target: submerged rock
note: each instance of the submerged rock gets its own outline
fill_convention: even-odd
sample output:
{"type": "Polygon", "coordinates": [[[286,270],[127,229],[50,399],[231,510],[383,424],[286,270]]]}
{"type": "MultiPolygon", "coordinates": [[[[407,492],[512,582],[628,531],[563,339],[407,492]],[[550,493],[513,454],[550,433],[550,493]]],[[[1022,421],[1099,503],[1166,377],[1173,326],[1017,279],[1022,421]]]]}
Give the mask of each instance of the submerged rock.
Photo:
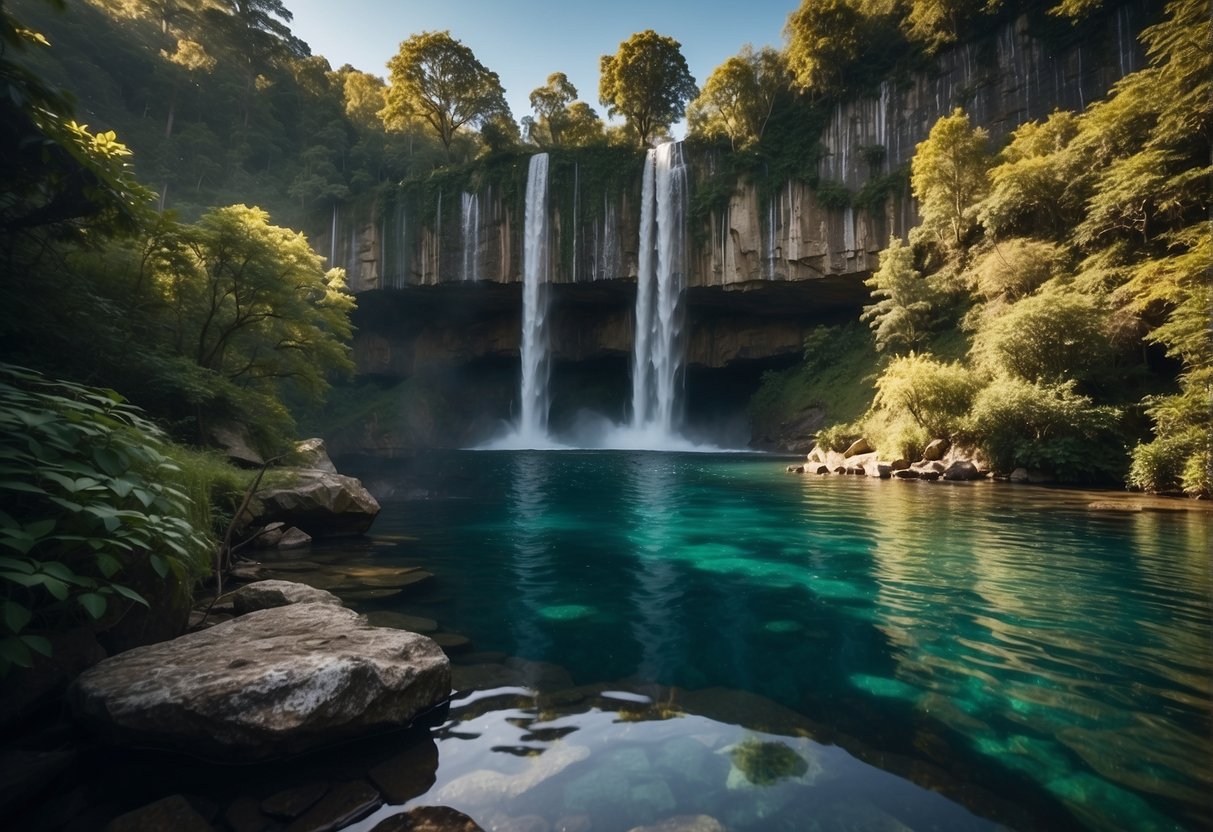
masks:
{"type": "Polygon", "coordinates": [[[303,603],[252,612],[214,627],[164,643],[136,649],[104,661],[80,676],[67,692],[73,716],[102,739],[117,745],[165,747],[220,759],[261,759],[295,753],[382,729],[402,726],[449,697],[451,665],[439,647],[427,637],[400,630],[370,627],[356,612],[328,603],[303,603]]]}
{"type": "Polygon", "coordinates": [[[287,827],[285,832],[332,832],[367,816],[383,804],[383,797],[373,788],[361,780],[336,784],[314,805],[287,827]]]}
{"type": "Polygon", "coordinates": [[[629,832],[726,832],[726,828],[716,819],[706,815],[684,815],[670,818],[651,825],[633,827],[629,832]]]}
{"type": "Polygon", "coordinates": [[[213,832],[213,828],[182,795],[172,795],[123,815],[110,822],[105,828],[105,832],[163,832],[168,829],[177,832],[213,832]]]}
{"type": "Polygon", "coordinates": [[[484,832],[483,828],[467,815],[452,808],[444,806],[426,806],[415,808],[403,813],[386,818],[374,827],[370,832],[484,832]]]}

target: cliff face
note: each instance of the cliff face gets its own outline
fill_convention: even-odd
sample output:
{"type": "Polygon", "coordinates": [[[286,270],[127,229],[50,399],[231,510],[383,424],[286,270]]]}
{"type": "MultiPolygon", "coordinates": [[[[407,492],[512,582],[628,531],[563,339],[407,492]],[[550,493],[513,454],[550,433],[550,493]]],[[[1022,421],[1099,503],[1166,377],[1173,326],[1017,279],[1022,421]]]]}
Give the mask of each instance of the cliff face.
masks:
{"type": "MultiPolygon", "coordinates": [[[[1061,109],[1077,110],[1106,93],[1115,81],[1145,63],[1136,35],[1148,21],[1150,4],[1135,1],[1113,9],[1064,44],[1032,30],[1024,16],[980,42],[964,44],[939,55],[931,68],[899,83],[884,81],[876,96],[839,103],[820,137],[819,179],[837,194],[843,187],[853,195],[875,178],[902,171],[936,120],[960,105],[997,141],[1019,125],[1061,109]]],[[[824,205],[818,190],[791,180],[773,193],[764,193],[752,182],[740,181],[726,203],[702,213],[694,224],[687,285],[730,289],[773,281],[804,282],[807,294],[814,294],[813,281],[832,275],[859,276],[873,269],[891,234],[904,235],[918,218],[904,186],[869,208],[840,207],[836,197],[824,205]]],[[[467,282],[513,283],[521,280],[522,205],[516,194],[490,184],[470,192],[437,190],[422,212],[399,203],[340,210],[317,248],[345,267],[354,291],[467,282]]],[[[622,185],[597,191],[574,163],[562,178],[553,178],[552,221],[560,246],[553,246],[551,272],[554,283],[579,283],[636,278],[640,172],[622,185]]],[[[702,184],[715,162],[708,153],[692,157],[693,178],[702,184]]],[[[517,171],[525,181],[524,160],[517,171]]]]}
{"type": "MultiPolygon", "coordinates": [[[[722,190],[715,152],[687,148],[690,184],[685,338],[688,397],[695,402],[725,388],[743,403],[766,368],[786,365],[800,356],[805,333],[816,324],[852,319],[869,297],[863,280],[874,268],[891,235],[904,236],[918,221],[905,174],[915,149],[938,118],[961,106],[998,141],[1021,124],[1060,109],[1078,110],[1107,92],[1117,79],[1145,64],[1136,36],[1149,21],[1153,6],[1139,0],[1110,9],[1076,35],[1057,23],[1052,34],[1033,30],[1024,17],[984,38],[938,55],[929,71],[881,85],[876,95],[838,104],[817,139],[817,184],[726,181],[722,190]]],[[[527,157],[491,160],[474,173],[442,173],[360,205],[335,211],[317,248],[347,270],[350,286],[360,294],[354,354],[358,373],[383,380],[419,378],[433,373],[486,379],[483,394],[460,399],[447,413],[480,407],[474,418],[507,418],[512,408],[503,378],[518,372],[527,157]]],[[[609,157],[553,152],[548,189],[551,356],[557,373],[577,375],[582,390],[625,390],[632,347],[640,230],[641,159],[633,153],[609,157]]],[[[436,437],[460,420],[450,416],[434,423],[436,437]]],[[[450,441],[465,442],[476,431],[464,424],[450,441]]]]}

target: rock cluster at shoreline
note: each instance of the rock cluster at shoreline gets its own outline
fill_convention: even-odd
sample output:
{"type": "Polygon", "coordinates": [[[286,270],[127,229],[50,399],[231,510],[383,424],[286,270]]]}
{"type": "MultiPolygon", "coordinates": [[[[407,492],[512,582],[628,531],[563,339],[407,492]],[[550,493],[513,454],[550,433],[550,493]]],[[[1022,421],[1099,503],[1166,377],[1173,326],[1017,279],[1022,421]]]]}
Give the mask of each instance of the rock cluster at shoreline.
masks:
{"type": "Polygon", "coordinates": [[[922,459],[913,462],[903,458],[887,459],[865,439],[860,438],[843,452],[824,449],[818,445],[809,452],[805,463],[789,465],[786,470],[791,473],[824,475],[831,474],[864,476],[882,479],[972,481],[984,479],[991,475],[990,466],[977,451],[952,445],[945,440],[935,439],[926,446],[922,459]]]}

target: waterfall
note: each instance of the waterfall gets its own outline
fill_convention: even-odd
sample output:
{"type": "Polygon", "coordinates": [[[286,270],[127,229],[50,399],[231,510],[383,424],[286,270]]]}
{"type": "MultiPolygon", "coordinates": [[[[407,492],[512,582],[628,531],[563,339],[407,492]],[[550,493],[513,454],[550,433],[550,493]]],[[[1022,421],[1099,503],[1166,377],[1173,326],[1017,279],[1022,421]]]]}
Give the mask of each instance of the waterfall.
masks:
{"type": "Polygon", "coordinates": [[[337,265],[336,260],[337,231],[338,223],[338,211],[337,204],[335,201],[332,208],[330,238],[330,246],[329,267],[332,268],[337,265]]]}
{"type": "Polygon", "coordinates": [[[776,252],[776,238],[778,218],[777,219],[776,197],[772,196],[768,204],[767,233],[767,280],[775,280],[776,252]]]}
{"type": "Polygon", "coordinates": [[[548,153],[539,153],[530,158],[526,191],[523,264],[524,273],[522,339],[521,351],[522,369],[520,394],[521,412],[518,427],[518,440],[548,445],[547,428],[549,400],[548,385],[550,367],[549,362],[547,325],[547,284],[549,280],[548,153]]]}
{"type": "Polygon", "coordinates": [[[463,263],[461,277],[463,281],[479,281],[478,264],[480,227],[479,206],[478,194],[463,192],[461,200],[462,250],[463,263]]]}
{"type": "Polygon", "coordinates": [[[684,347],[682,335],[684,311],[688,178],[681,143],[670,142],[648,152],[643,176],[633,369],[632,428],[652,427],[661,439],[675,438],[678,419],[677,393],[680,386],[684,347]]]}

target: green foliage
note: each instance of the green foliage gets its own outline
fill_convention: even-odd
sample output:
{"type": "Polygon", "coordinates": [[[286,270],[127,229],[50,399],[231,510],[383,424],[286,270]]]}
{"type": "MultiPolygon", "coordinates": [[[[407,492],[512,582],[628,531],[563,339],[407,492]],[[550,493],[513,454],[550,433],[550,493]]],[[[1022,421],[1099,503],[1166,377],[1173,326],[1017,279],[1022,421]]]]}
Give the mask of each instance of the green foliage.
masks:
{"type": "Polygon", "coordinates": [[[723,136],[728,138],[732,150],[760,142],[781,94],[789,89],[790,77],[783,56],[769,46],[756,51],[747,43],[738,55],[729,58],[714,70],[705,83],[699,95],[687,110],[690,134],[704,138],[723,136]]]}
{"type": "Polygon", "coordinates": [[[864,434],[861,424],[844,422],[830,425],[819,430],[814,438],[817,445],[826,450],[842,453],[864,434]]]}
{"type": "Polygon", "coordinates": [[[884,209],[890,197],[906,194],[909,190],[909,166],[903,166],[886,174],[873,174],[863,185],[851,200],[851,204],[858,209],[866,210],[875,214],[884,209]]]}
{"type": "Polygon", "coordinates": [[[971,412],[968,430],[996,470],[1007,472],[1019,466],[1048,471],[1063,481],[1089,481],[1123,476],[1127,454],[1118,430],[1120,415],[1115,408],[1095,405],[1090,398],[1076,393],[1072,381],[1055,384],[1041,384],[1010,377],[998,377],[977,395],[971,412]]]}
{"type": "Polygon", "coordinates": [[[875,408],[908,413],[931,438],[953,438],[961,432],[966,418],[976,395],[982,386],[982,381],[975,373],[958,362],[944,363],[929,356],[912,353],[906,356],[895,358],[876,382],[875,408]]]}
{"type": "Polygon", "coordinates": [[[452,37],[448,31],[415,34],[401,43],[398,53],[388,62],[391,85],[387,93],[386,118],[420,118],[430,126],[452,159],[452,143],[458,130],[465,125],[483,125],[496,115],[509,113],[498,75],[479,62],[470,48],[452,37]]]}
{"type": "Polygon", "coordinates": [[[803,362],[786,370],[765,372],[760,387],[750,401],[749,412],[756,434],[774,435],[781,424],[793,422],[812,408],[821,408],[832,423],[845,425],[858,419],[870,406],[874,393],[873,367],[878,359],[868,328],[854,322],[840,326],[817,326],[805,336],[803,362]]]}
{"type": "Polygon", "coordinates": [[[113,131],[92,132],[76,122],[70,101],[31,71],[11,58],[10,54],[22,55],[49,47],[46,37],[22,25],[0,4],[0,125],[0,178],[4,195],[0,202],[0,239],[5,243],[2,253],[11,259],[10,239],[37,231],[54,236],[78,235],[85,226],[96,231],[136,228],[146,217],[150,194],[135,181],[128,159],[130,152],[113,131]]]}
{"type": "Polygon", "coordinates": [[[576,101],[577,91],[564,73],[554,73],[549,76],[545,85],[533,90],[530,95],[530,100],[535,116],[523,120],[527,140],[541,147],[581,147],[606,142],[602,124],[597,114],[588,104],[582,101],[576,101]]]}
{"type": "Polygon", "coordinates": [[[0,646],[0,675],[14,666],[30,667],[33,652],[49,655],[49,643],[41,633],[68,626],[79,620],[99,620],[132,603],[147,605],[146,599],[121,582],[122,576],[146,563],[166,583],[185,581],[203,571],[212,550],[204,530],[190,522],[196,511],[188,495],[177,485],[179,470],[172,462],[162,433],[114,392],[51,380],[12,365],[0,365],[0,489],[4,494],[4,510],[0,512],[0,646]]]}
{"type": "Polygon", "coordinates": [[[915,268],[913,250],[895,237],[880,255],[880,268],[864,282],[871,288],[876,302],[865,307],[860,319],[869,322],[875,334],[876,348],[881,351],[910,351],[920,347],[931,332],[938,305],[942,298],[938,289],[915,268]]]}
{"type": "Polygon", "coordinates": [[[1188,430],[1181,433],[1170,433],[1151,442],[1137,445],[1132,452],[1132,460],[1127,479],[1130,488],[1159,493],[1181,493],[1195,497],[1207,496],[1213,492],[1213,449],[1208,431],[1188,430]]]}
{"type": "Polygon", "coordinates": [[[1059,239],[1066,237],[1081,219],[1084,205],[1088,196],[1087,179],[1081,169],[1081,155],[1068,149],[1079,133],[1079,115],[1059,110],[1042,122],[1028,122],[1016,129],[1010,142],[997,157],[997,163],[989,172],[990,189],[978,208],[978,218],[986,230],[996,238],[1017,234],[1032,234],[1059,239]]]}
{"type": "Polygon", "coordinates": [[[1110,348],[1104,325],[1106,313],[1098,299],[1053,282],[1036,294],[1017,302],[981,327],[974,339],[974,354],[980,364],[992,372],[1003,372],[1031,382],[1058,383],[1068,379],[1087,381],[1109,361],[1110,348]]]}
{"type": "Polygon", "coordinates": [[[822,181],[817,184],[815,191],[818,202],[824,207],[831,210],[840,211],[852,205],[852,195],[850,191],[844,184],[830,181],[822,181]]]}
{"type": "Polygon", "coordinates": [[[796,82],[802,89],[819,91],[824,94],[837,92],[844,84],[846,67],[857,62],[863,53],[865,17],[858,7],[848,0],[805,0],[789,17],[785,27],[788,63],[796,82]]]}
{"type": "Polygon", "coordinates": [[[972,127],[964,110],[957,108],[951,115],[939,119],[932,128],[927,139],[917,145],[911,168],[911,185],[913,194],[918,201],[922,227],[945,247],[961,248],[975,227],[977,215],[976,203],[986,193],[990,158],[987,151],[988,137],[985,129],[972,127]]]}
{"type": "Polygon", "coordinates": [[[905,22],[907,34],[910,38],[924,45],[928,52],[934,52],[947,45],[957,42],[963,25],[983,10],[996,9],[1000,0],[912,0],[908,17],[905,22]]]}
{"type": "Polygon", "coordinates": [[[621,43],[615,55],[603,55],[600,60],[600,99],[610,115],[622,115],[634,132],[641,147],[647,146],[660,128],[666,127],[684,116],[687,102],[699,94],[681,51],[681,44],[673,38],[660,35],[650,29],[635,34],[621,43]]]}
{"type": "Polygon", "coordinates": [[[1031,239],[1015,238],[994,245],[972,265],[967,276],[976,294],[988,301],[999,299],[1015,301],[1030,295],[1054,277],[1063,274],[1068,264],[1067,252],[1058,245],[1031,239]]]}

